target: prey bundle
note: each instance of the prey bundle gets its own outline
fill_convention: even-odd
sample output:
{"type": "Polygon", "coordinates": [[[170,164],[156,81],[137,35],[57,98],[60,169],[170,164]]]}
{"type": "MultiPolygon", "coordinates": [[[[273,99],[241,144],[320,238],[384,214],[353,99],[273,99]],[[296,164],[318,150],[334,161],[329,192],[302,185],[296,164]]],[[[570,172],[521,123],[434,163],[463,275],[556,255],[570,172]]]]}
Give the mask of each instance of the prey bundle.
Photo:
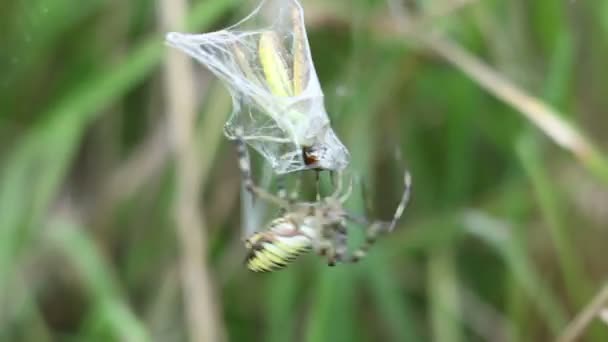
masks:
{"type": "Polygon", "coordinates": [[[237,128],[244,133],[240,138],[260,153],[278,174],[310,169],[338,171],[343,169],[349,164],[349,153],[332,129],[324,104],[324,96],[313,63],[304,22],[303,7],[295,0],[264,1],[247,17],[233,26],[214,32],[201,34],[169,33],[166,38],[168,44],[185,52],[200,62],[221,79],[230,92],[233,100],[233,111],[225,125],[225,133],[228,138],[235,140],[237,128]]]}

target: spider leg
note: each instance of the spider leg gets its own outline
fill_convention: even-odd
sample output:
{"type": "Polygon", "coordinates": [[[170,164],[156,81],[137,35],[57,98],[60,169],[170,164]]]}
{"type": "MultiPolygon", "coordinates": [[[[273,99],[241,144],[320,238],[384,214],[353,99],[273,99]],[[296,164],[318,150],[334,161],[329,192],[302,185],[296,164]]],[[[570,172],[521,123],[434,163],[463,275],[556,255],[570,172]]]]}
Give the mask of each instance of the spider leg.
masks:
{"type": "Polygon", "coordinates": [[[333,194],[332,193],[331,197],[339,197],[337,196],[341,193],[343,184],[343,173],[342,171],[338,171],[335,173],[334,188],[335,188],[333,194]]]}
{"type": "Polygon", "coordinates": [[[373,209],[371,208],[373,208],[369,194],[369,187],[368,183],[364,180],[360,183],[361,185],[362,197],[364,205],[365,213],[366,216],[369,217],[372,215],[373,209]]]}
{"type": "MultiPolygon", "coordinates": [[[[334,226],[334,238],[335,260],[333,260],[333,263],[338,262],[343,262],[348,259],[346,256],[348,251],[347,240],[347,231],[346,226],[344,222],[341,223],[334,226]]],[[[330,266],[334,266],[331,264],[332,260],[330,260],[330,266]]]]}
{"type": "MultiPolygon", "coordinates": [[[[285,177],[283,176],[278,176],[277,181],[277,191],[276,196],[282,200],[286,201],[291,204],[291,202],[288,198],[288,195],[287,190],[285,185],[286,181],[285,177]]],[[[281,206],[279,210],[279,216],[283,215],[287,212],[288,208],[284,206],[281,206]]]]}
{"type": "Polygon", "coordinates": [[[344,171],[339,171],[335,173],[334,187],[335,187],[334,191],[330,197],[338,199],[340,203],[344,203],[350,196],[352,194],[354,177],[350,177],[349,183],[345,193],[340,195],[343,189],[343,185],[344,171]]]}
{"type": "Polygon", "coordinates": [[[286,181],[284,176],[278,176],[277,181],[277,197],[281,198],[281,199],[285,200],[289,197],[288,196],[285,184],[287,182],[286,181]]]}
{"type": "Polygon", "coordinates": [[[402,215],[409,202],[411,194],[411,175],[407,170],[404,174],[404,190],[399,204],[395,212],[388,228],[388,232],[391,232],[395,227],[398,221],[402,215]]]}
{"type": "MultiPolygon", "coordinates": [[[[379,221],[385,223],[388,227],[387,231],[391,231],[395,228],[396,223],[402,215],[409,202],[411,193],[411,176],[408,171],[404,175],[404,183],[405,185],[403,194],[399,204],[393,216],[393,219],[389,222],[379,221]]],[[[362,216],[345,211],[344,213],[344,217],[349,220],[361,225],[365,226],[370,225],[373,223],[367,216],[362,216]]]]}
{"type": "Polygon", "coordinates": [[[334,233],[331,227],[323,224],[323,217],[322,211],[311,207],[312,212],[309,214],[315,217],[315,221],[314,226],[315,234],[317,238],[313,240],[313,248],[316,254],[327,258],[328,262],[328,266],[334,266],[336,262],[335,251],[333,244],[334,233]]]}
{"type": "Polygon", "coordinates": [[[319,202],[321,198],[320,191],[320,172],[319,170],[315,170],[315,176],[316,194],[316,201],[319,202]]]}
{"type": "Polygon", "coordinates": [[[333,244],[328,244],[327,252],[326,254],[328,262],[327,265],[331,267],[335,266],[339,260],[338,257],[335,247],[333,244]]]}
{"type": "Polygon", "coordinates": [[[362,216],[345,211],[345,215],[344,213],[345,218],[355,223],[363,226],[367,226],[371,224],[371,222],[366,216],[362,216]]]}
{"type": "Polygon", "coordinates": [[[295,184],[292,190],[289,195],[289,199],[288,199],[290,203],[294,203],[297,201],[301,187],[301,177],[297,177],[295,181],[295,184]]]}
{"type": "Polygon", "coordinates": [[[328,226],[326,233],[328,234],[326,242],[327,250],[326,256],[328,266],[333,267],[339,262],[343,261],[347,252],[347,239],[346,228],[344,223],[339,223],[334,225],[328,226]]]}
{"type": "Polygon", "coordinates": [[[364,258],[367,254],[370,248],[374,245],[377,240],[378,236],[385,232],[386,232],[386,222],[377,221],[370,224],[366,230],[366,237],[364,243],[352,253],[352,254],[346,261],[353,263],[357,262],[364,258]]]}
{"type": "MultiPolygon", "coordinates": [[[[333,250],[333,246],[330,240],[326,240],[323,236],[321,239],[315,243],[313,247],[316,253],[321,256],[329,258],[328,259],[328,264],[329,266],[333,266],[332,262],[331,261],[333,257],[331,256],[334,254],[333,250]]],[[[334,263],[335,265],[335,260],[334,263]]]]}
{"type": "Polygon", "coordinates": [[[393,218],[390,222],[378,221],[371,222],[365,217],[361,218],[348,213],[344,214],[346,218],[361,224],[367,224],[366,235],[365,241],[358,249],[354,251],[351,257],[346,261],[353,262],[357,262],[366,256],[367,253],[376,241],[379,235],[384,233],[391,232],[402,215],[409,202],[411,191],[411,175],[406,170],[404,177],[405,188],[400,202],[393,216],[393,218]]]}
{"type": "MultiPolygon", "coordinates": [[[[296,177],[294,186],[290,192],[287,191],[286,184],[286,176],[279,176],[277,182],[278,188],[277,192],[277,196],[283,200],[287,201],[291,207],[297,202],[301,186],[301,177],[296,177]]],[[[284,214],[288,208],[281,206],[280,215],[284,214]]]]}
{"type": "Polygon", "coordinates": [[[237,128],[237,137],[235,140],[238,156],[238,164],[241,174],[242,181],[245,187],[254,197],[258,197],[268,202],[270,202],[282,207],[288,207],[289,204],[287,200],[274,195],[259,187],[254,183],[251,172],[249,154],[245,143],[241,136],[242,131],[237,128]]]}
{"type": "Polygon", "coordinates": [[[351,195],[353,190],[353,177],[350,177],[349,183],[347,189],[346,187],[346,192],[339,197],[339,202],[341,203],[345,203],[351,195]]]}

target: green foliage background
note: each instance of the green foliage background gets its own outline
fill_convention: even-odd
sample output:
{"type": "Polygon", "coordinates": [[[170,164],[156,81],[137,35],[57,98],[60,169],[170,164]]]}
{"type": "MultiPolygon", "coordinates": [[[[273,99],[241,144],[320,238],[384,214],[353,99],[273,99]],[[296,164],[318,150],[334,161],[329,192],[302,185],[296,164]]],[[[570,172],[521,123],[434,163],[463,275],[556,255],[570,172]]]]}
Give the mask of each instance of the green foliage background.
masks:
{"type": "MultiPolygon", "coordinates": [[[[231,106],[227,92],[202,68],[198,68],[200,112],[196,138],[206,171],[198,205],[206,220],[208,265],[227,338],[236,341],[469,341],[488,340],[538,341],[554,339],[601,288],[607,278],[608,178],[601,153],[588,166],[559,147],[510,106],[493,97],[460,70],[420,44],[380,24],[394,20],[384,0],[337,1],[303,0],[314,59],[335,129],[353,153],[352,169],[368,184],[374,216],[389,218],[400,194],[404,161],[414,178],[413,200],[396,232],[382,239],[361,264],[327,268],[319,257],[311,255],[276,274],[258,275],[245,270],[240,232],[240,188],[233,147],[221,135],[221,125],[231,106]]],[[[0,341],[190,340],[178,267],[180,251],[173,215],[176,176],[168,135],[161,67],[166,49],[157,21],[155,0],[8,0],[0,3],[0,341]]],[[[608,1],[479,0],[454,11],[429,18],[424,27],[439,30],[535,97],[547,102],[598,146],[598,151],[607,151],[608,109],[608,1]]],[[[192,3],[187,20],[189,29],[201,32],[224,27],[244,15],[243,1],[199,0],[192,3]]],[[[454,1],[409,0],[405,6],[414,14],[435,13],[454,1]]],[[[605,341],[608,326],[596,318],[584,335],[588,341],[605,341]]],[[[361,212],[364,206],[359,191],[349,206],[361,212]]],[[[353,240],[361,241],[361,234],[353,227],[353,240]]]]}

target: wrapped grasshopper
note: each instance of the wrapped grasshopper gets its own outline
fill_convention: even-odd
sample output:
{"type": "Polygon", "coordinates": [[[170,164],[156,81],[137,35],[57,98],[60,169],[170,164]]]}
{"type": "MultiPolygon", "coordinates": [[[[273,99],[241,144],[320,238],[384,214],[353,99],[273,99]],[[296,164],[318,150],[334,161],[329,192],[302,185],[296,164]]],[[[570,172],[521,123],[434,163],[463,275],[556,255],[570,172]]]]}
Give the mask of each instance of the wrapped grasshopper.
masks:
{"type": "Polygon", "coordinates": [[[305,27],[302,6],[295,0],[278,1],[264,1],[247,17],[231,27],[215,32],[200,34],[168,33],[166,39],[168,44],[189,54],[212,71],[217,77],[221,79],[232,95],[233,111],[225,126],[225,135],[231,139],[240,139],[259,152],[272,166],[275,172],[281,174],[308,169],[340,171],[349,164],[349,153],[333,131],[324,104],[324,98],[312,60],[305,27]],[[235,136],[237,131],[243,134],[239,137],[235,136]],[[270,14],[270,21],[264,15],[270,14]]]}

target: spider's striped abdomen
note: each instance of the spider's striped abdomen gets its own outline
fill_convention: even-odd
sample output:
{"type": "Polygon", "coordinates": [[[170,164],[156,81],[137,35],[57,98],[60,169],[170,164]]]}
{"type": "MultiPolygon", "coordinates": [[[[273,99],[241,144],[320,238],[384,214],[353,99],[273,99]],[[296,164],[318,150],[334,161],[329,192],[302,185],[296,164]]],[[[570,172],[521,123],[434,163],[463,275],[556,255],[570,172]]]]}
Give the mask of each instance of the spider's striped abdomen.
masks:
{"type": "Polygon", "coordinates": [[[312,229],[305,226],[298,227],[294,222],[288,219],[281,217],[272,221],[268,230],[258,232],[254,234],[246,240],[246,247],[249,251],[246,261],[247,267],[251,270],[257,272],[265,272],[274,271],[283,268],[297,257],[311,250],[313,241],[312,236],[312,229]]]}

